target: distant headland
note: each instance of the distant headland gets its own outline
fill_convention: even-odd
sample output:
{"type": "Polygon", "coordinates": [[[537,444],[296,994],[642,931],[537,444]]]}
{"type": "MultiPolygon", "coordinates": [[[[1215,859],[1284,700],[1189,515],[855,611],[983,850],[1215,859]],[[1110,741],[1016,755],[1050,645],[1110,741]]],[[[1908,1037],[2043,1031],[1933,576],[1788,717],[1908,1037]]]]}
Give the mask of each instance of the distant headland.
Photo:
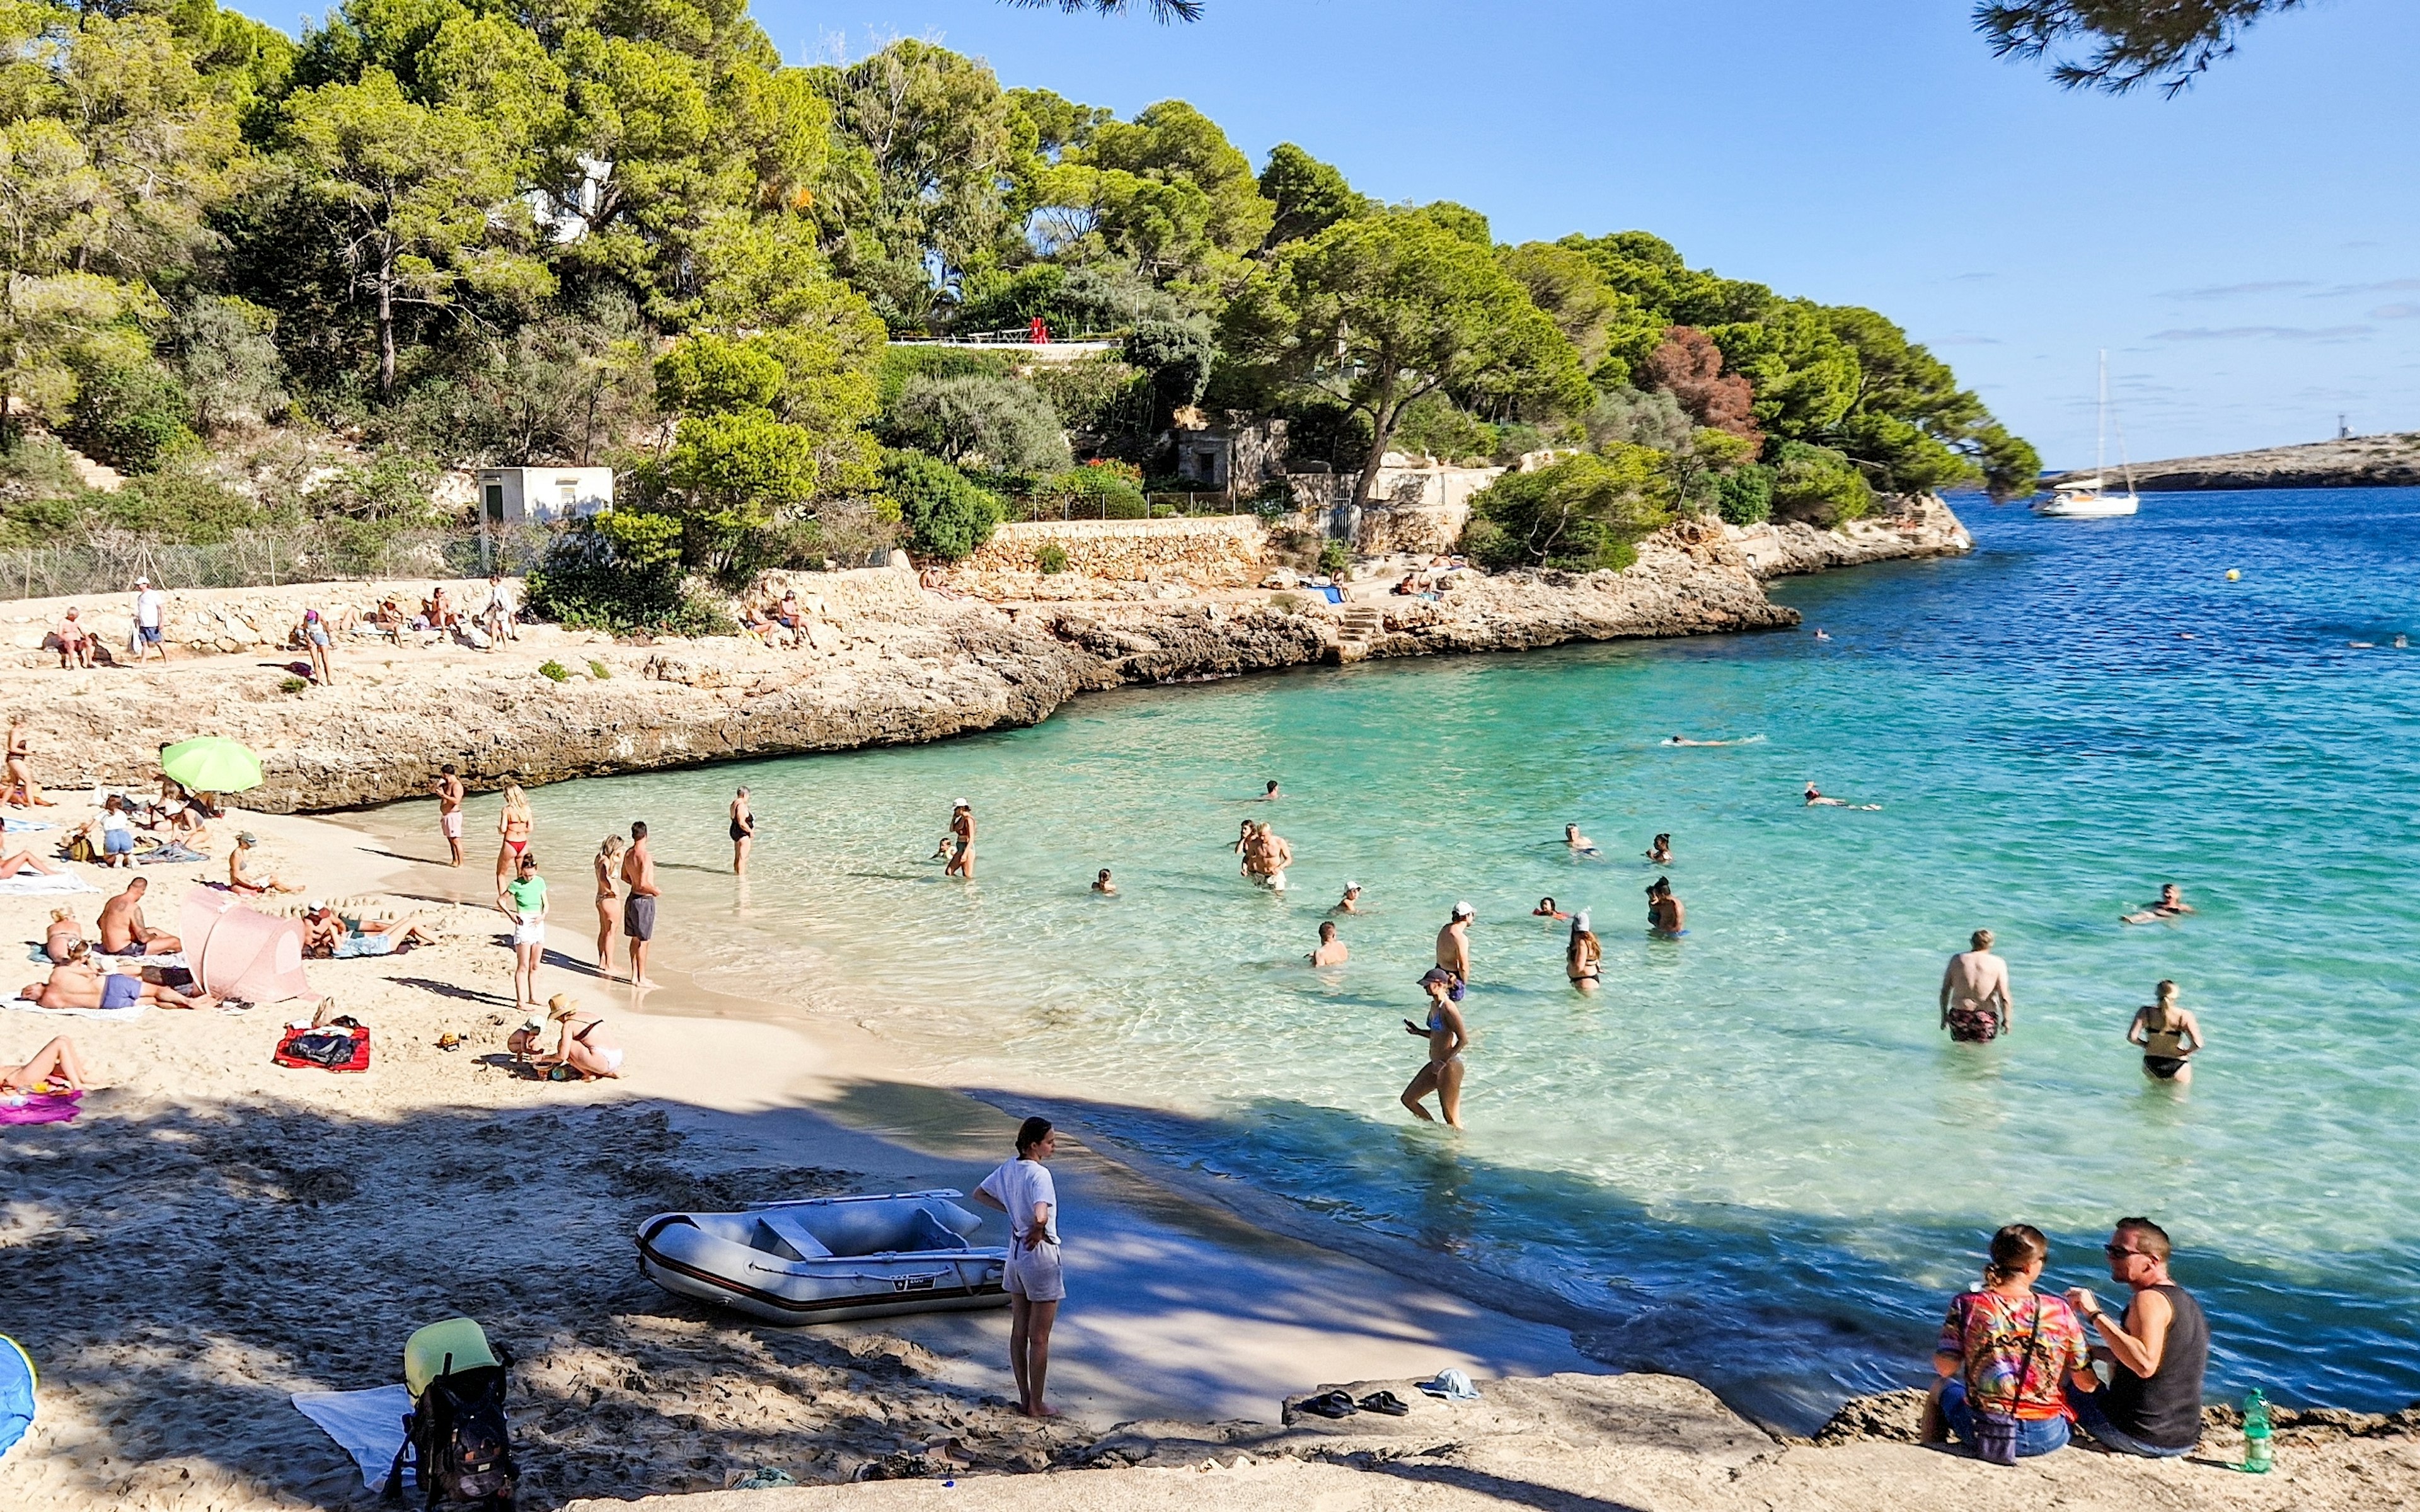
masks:
{"type": "MultiPolygon", "coordinates": [[[[2131,464],[2132,482],[2141,491],[2174,491],[2420,486],[2420,432],[2347,438],[2235,453],[2131,464]]],[[[2044,476],[2045,486],[2091,475],[2089,469],[2044,476]]]]}

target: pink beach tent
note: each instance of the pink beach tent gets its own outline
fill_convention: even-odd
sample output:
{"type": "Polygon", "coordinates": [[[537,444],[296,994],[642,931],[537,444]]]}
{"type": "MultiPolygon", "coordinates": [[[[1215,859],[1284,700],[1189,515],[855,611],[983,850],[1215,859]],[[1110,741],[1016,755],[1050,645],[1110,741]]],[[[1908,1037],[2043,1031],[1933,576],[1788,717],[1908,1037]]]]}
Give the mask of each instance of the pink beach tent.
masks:
{"type": "Polygon", "coordinates": [[[302,971],[302,930],[298,920],[265,916],[246,906],[235,894],[198,887],[187,893],[179,913],[180,934],[189,968],[206,993],[259,1004],[292,998],[317,999],[302,971]]]}

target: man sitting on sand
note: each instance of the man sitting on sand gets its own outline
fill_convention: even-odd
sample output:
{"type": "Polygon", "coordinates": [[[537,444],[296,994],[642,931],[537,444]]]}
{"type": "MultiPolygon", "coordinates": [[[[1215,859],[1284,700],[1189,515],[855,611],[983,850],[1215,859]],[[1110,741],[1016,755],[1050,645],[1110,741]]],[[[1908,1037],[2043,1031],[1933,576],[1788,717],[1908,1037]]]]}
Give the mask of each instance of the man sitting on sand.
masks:
{"type": "Polygon", "coordinates": [[[93,965],[88,947],[81,942],[71,949],[69,961],[54,968],[46,980],[24,985],[19,996],[45,1009],[122,1009],[147,1003],[165,1008],[187,1009],[213,1007],[218,999],[207,994],[189,995],[132,974],[101,972],[93,965]]]}
{"type": "Polygon", "coordinates": [[[1994,936],[1990,929],[1980,929],[1971,934],[1971,950],[1951,956],[1942,980],[1939,997],[1940,1023],[1957,1042],[1984,1043],[2013,1029],[2013,1007],[2007,964],[1992,953],[1994,936]]]}
{"type": "Polygon", "coordinates": [[[2163,885],[2158,902],[2145,906],[2141,911],[2121,917],[2121,922],[2129,924],[2147,924],[2195,913],[2195,909],[2184,903],[2180,886],[2172,883],[2163,885]]]}
{"type": "Polygon", "coordinates": [[[94,638],[80,619],[80,610],[70,606],[57,629],[56,636],[62,669],[90,669],[93,665],[94,638]]]}
{"type": "Polygon", "coordinates": [[[1348,948],[1339,939],[1337,926],[1332,920],[1323,920],[1318,927],[1319,946],[1308,956],[1309,964],[1313,967],[1324,967],[1344,964],[1349,958],[1348,948]]]}
{"type": "Polygon", "coordinates": [[[125,890],[104,903],[100,913],[98,926],[102,951],[115,956],[143,956],[180,952],[183,948],[180,939],[147,925],[140,906],[147,889],[147,877],[137,876],[130,881],[125,890]]]}
{"type": "Polygon", "coordinates": [[[258,896],[273,893],[294,893],[302,890],[300,887],[288,883],[279,875],[274,874],[259,879],[251,874],[247,857],[257,845],[257,838],[247,830],[236,836],[236,847],[230,854],[228,861],[230,889],[240,895],[258,896]]]}
{"type": "Polygon", "coordinates": [[[86,1081],[74,1044],[64,1036],[51,1039],[22,1065],[0,1065],[0,1092],[34,1093],[40,1089],[54,1092],[86,1090],[86,1081]]]}

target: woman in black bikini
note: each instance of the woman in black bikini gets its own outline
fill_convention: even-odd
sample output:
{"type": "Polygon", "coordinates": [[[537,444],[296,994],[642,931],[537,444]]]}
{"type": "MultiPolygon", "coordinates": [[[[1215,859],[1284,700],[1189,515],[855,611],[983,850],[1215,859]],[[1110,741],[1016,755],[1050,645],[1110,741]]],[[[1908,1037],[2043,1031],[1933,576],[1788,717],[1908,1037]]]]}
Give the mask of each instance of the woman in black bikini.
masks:
{"type": "Polygon", "coordinates": [[[1601,944],[1591,931],[1589,913],[1584,910],[1573,918],[1567,950],[1567,975],[1575,989],[1585,995],[1595,991],[1601,979],[1601,944]]]}
{"type": "Polygon", "coordinates": [[[2187,1085],[2192,1076],[2188,1058],[2207,1044],[2195,1014],[2176,1005],[2180,991],[2174,980],[2163,980],[2157,984],[2155,1003],[2137,1010],[2127,1034],[2129,1043],[2142,1046],[2144,1073],[2151,1079],[2187,1085]]]}
{"type": "Polygon", "coordinates": [[[755,830],[748,788],[744,786],[738,788],[730,807],[730,837],[735,848],[734,871],[736,875],[744,875],[747,862],[755,830]]]}

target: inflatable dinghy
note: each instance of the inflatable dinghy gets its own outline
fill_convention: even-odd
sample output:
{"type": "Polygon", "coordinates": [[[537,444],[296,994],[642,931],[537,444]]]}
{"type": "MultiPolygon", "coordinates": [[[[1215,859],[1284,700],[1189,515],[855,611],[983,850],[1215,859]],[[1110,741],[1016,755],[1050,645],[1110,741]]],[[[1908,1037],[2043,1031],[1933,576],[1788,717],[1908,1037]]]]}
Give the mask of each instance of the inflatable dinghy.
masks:
{"type": "Polygon", "coordinates": [[[908,1194],[823,1198],[757,1204],[741,1212],[673,1212],[645,1220],[637,1237],[641,1272],[664,1289],[778,1323],[788,1324],[1005,1305],[1005,1248],[970,1246],[966,1241],[981,1227],[980,1216],[956,1204],[958,1190],[940,1189],[908,1194]]]}

